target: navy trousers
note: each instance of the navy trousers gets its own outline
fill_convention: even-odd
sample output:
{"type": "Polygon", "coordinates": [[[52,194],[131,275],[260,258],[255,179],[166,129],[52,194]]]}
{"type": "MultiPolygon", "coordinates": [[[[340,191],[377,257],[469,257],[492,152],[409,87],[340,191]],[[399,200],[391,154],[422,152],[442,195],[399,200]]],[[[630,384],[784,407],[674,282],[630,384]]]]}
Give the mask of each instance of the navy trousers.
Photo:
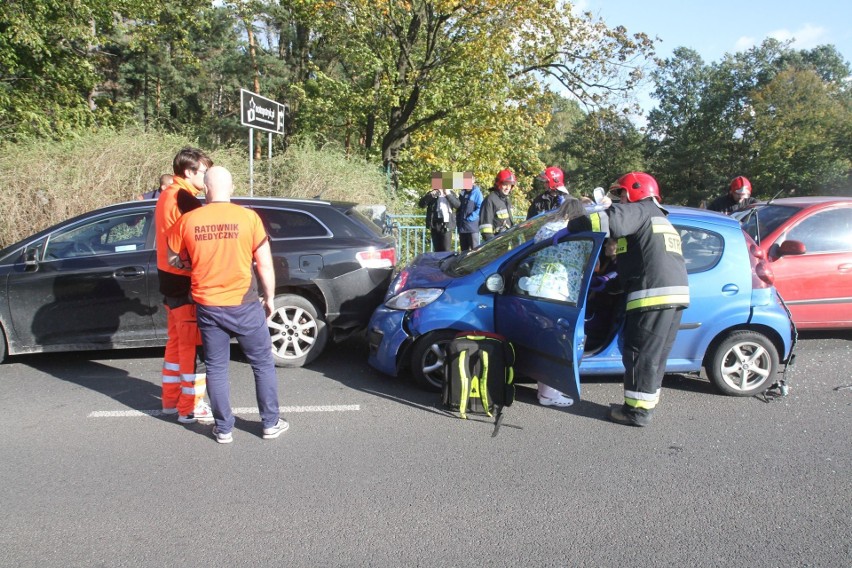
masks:
{"type": "Polygon", "coordinates": [[[197,305],[197,320],[203,343],[207,370],[207,391],[216,427],[220,433],[229,433],[233,428],[235,420],[231,407],[228,368],[230,357],[230,340],[235,337],[252,367],[256,389],[256,397],[263,428],[275,427],[279,419],[278,384],[271,348],[271,340],[263,307],[258,301],[243,305],[222,307],[197,305]]]}

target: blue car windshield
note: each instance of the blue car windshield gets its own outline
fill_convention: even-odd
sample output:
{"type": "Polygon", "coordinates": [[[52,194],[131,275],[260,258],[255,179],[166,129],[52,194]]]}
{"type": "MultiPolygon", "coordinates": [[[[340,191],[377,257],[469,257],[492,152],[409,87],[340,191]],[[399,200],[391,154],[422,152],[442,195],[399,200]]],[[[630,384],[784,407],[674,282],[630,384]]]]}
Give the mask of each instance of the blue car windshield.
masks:
{"type": "Polygon", "coordinates": [[[755,241],[759,243],[762,237],[770,234],[800,210],[799,208],[787,206],[768,204],[770,205],[760,205],[744,213],[736,215],[739,219],[744,229],[755,241]]]}
{"type": "Polygon", "coordinates": [[[542,225],[554,219],[554,213],[548,213],[531,218],[516,225],[492,239],[484,242],[481,246],[465,253],[448,258],[442,267],[445,272],[454,276],[462,276],[470,274],[489,264],[509,251],[532,240],[542,225]]]}

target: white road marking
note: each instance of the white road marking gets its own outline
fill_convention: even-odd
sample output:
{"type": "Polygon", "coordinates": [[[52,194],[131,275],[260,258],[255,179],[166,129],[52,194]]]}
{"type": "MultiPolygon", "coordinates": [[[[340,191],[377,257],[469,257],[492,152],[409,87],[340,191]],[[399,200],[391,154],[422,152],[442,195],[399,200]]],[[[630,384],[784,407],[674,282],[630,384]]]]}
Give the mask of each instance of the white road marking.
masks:
{"type": "MultiPolygon", "coordinates": [[[[278,408],[281,413],[329,412],[360,411],[360,405],[356,404],[354,405],[329,405],[307,406],[284,406],[278,408]]],[[[160,410],[121,410],[119,411],[93,411],[86,417],[91,418],[118,418],[152,416],[161,416],[165,414],[160,410]]],[[[259,411],[257,407],[239,407],[233,409],[233,413],[238,415],[249,414],[258,415],[259,411]]]]}

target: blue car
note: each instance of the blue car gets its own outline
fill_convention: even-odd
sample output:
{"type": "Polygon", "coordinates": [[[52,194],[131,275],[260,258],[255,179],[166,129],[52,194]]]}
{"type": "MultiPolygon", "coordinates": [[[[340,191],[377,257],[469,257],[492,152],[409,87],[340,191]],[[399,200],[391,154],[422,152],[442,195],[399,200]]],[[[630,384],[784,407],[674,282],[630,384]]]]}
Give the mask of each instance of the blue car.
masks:
{"type": "MultiPolygon", "coordinates": [[[[427,389],[439,389],[443,380],[444,348],[457,332],[467,330],[493,331],[511,340],[516,351],[515,375],[543,382],[578,399],[580,395],[580,376],[623,374],[620,334],[623,322],[623,298],[611,293],[608,307],[602,309],[598,291],[589,292],[606,235],[590,232],[570,234],[566,229],[537,243],[535,237],[542,225],[555,220],[553,214],[544,214],[519,224],[476,249],[465,253],[425,253],[401,270],[393,280],[382,304],[375,310],[368,325],[369,364],[387,375],[397,376],[407,371],[427,389]],[[544,287],[529,285],[542,275],[535,262],[570,250],[581,255],[568,294],[544,293],[544,287]]],[[[691,305],[683,314],[681,327],[668,360],[667,372],[698,373],[703,369],[714,386],[725,395],[748,396],[759,394],[774,384],[782,364],[788,363],[795,340],[795,329],[773,285],[773,275],[760,250],[735,219],[717,213],[682,207],[670,207],[670,220],[680,234],[689,277],[691,305]]]]}

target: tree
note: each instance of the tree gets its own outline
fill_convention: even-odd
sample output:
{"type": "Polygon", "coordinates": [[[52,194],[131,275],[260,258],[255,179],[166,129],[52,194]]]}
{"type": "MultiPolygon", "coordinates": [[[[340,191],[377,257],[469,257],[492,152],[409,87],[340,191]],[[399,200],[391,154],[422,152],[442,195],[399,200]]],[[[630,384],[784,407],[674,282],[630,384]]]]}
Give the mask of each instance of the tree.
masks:
{"type": "Polygon", "coordinates": [[[605,186],[619,177],[623,173],[644,169],[642,136],[630,120],[622,114],[609,109],[602,109],[588,114],[564,143],[564,147],[572,162],[578,164],[574,169],[567,171],[571,180],[573,192],[591,195],[593,187],[605,186]]]}
{"type": "Polygon", "coordinates": [[[710,121],[705,120],[702,105],[708,86],[709,70],[698,53],[693,50],[681,47],[674,50],[672,58],[666,59],[652,75],[657,87],[652,95],[660,103],[649,114],[646,138],[646,155],[648,167],[668,196],[667,200],[676,200],[696,204],[709,189],[708,182],[713,184],[708,169],[711,161],[708,157],[713,154],[705,127],[710,121]]]}
{"type": "Polygon", "coordinates": [[[831,92],[831,87],[813,70],[790,67],[782,71],[767,84],[754,93],[752,99],[755,113],[754,124],[754,183],[770,194],[778,190],[797,188],[801,194],[818,194],[838,187],[847,181],[852,164],[848,134],[851,118],[849,111],[831,92]]]}
{"type": "Polygon", "coordinates": [[[850,74],[849,67],[832,46],[824,46],[808,51],[795,51],[785,44],[772,39],[747,51],[726,56],[717,64],[704,66],[695,53],[681,48],[675,51],[675,58],[666,62],[654,76],[657,86],[655,96],[662,102],[649,116],[648,156],[652,171],[660,178],[661,186],[672,188],[681,201],[693,204],[717,196],[734,176],[744,175],[753,180],[756,197],[770,198],[779,186],[797,185],[807,192],[836,187],[848,172],[848,157],[852,152],[850,140],[850,92],[846,81],[850,74]]]}
{"type": "MultiPolygon", "coordinates": [[[[323,103],[332,92],[346,92],[348,104],[338,106],[347,113],[346,124],[362,125],[361,137],[366,153],[378,152],[384,164],[393,172],[415,133],[429,129],[439,131],[452,121],[469,120],[494,123],[494,117],[504,117],[510,127],[519,115],[534,113],[535,100],[547,87],[544,82],[548,78],[589,104],[600,104],[607,93],[628,89],[638,78],[636,59],[651,54],[651,41],[641,33],[630,38],[623,28],[610,29],[587,14],[573,15],[570,4],[535,0],[530,2],[421,0],[348,0],[336,3],[324,13],[316,29],[330,43],[340,46],[338,66],[315,66],[314,92],[307,92],[300,111],[313,115],[312,104],[323,103]]],[[[542,137],[522,141],[532,146],[542,137]]]]}

